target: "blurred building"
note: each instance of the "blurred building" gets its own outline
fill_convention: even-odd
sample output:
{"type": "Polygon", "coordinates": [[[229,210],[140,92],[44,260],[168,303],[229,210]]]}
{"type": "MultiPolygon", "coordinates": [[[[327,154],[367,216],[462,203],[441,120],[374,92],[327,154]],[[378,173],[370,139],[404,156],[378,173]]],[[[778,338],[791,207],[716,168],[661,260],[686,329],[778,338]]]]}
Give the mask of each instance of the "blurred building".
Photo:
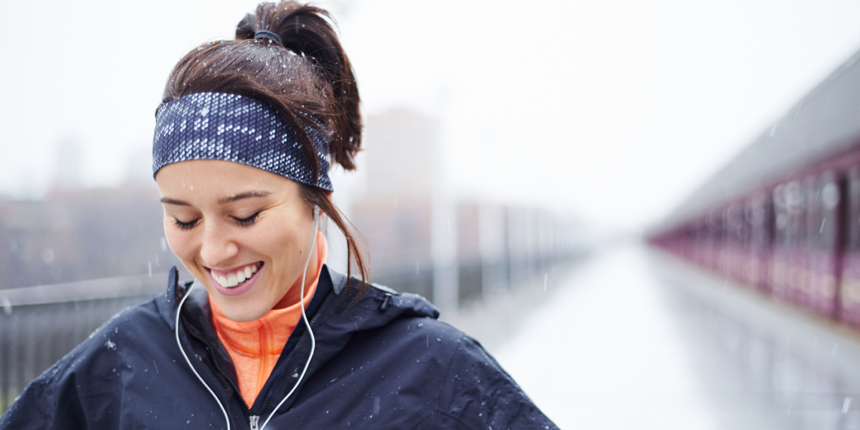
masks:
{"type": "Polygon", "coordinates": [[[71,136],[67,136],[61,140],[56,147],[53,184],[53,189],[64,190],[73,190],[81,187],[83,172],[83,150],[79,141],[71,136]]]}
{"type": "Polygon", "coordinates": [[[162,211],[157,190],[152,185],[144,186],[129,186],[111,189],[74,189],[54,191],[41,201],[0,201],[0,272],[7,275],[0,278],[0,289],[7,289],[112,277],[139,275],[148,276],[153,273],[166,272],[171,266],[180,264],[167,246],[162,229],[162,211]]]}
{"type": "Polygon", "coordinates": [[[437,176],[440,126],[438,121],[406,109],[393,109],[381,115],[367,117],[365,126],[366,166],[361,166],[366,175],[365,194],[359,198],[353,198],[351,212],[353,222],[366,239],[371,254],[372,276],[375,281],[397,287],[404,286],[411,291],[431,297],[433,285],[433,270],[432,207],[434,180],[437,176]]]}
{"type": "Polygon", "coordinates": [[[361,167],[366,173],[365,195],[353,196],[350,211],[353,223],[362,232],[370,249],[373,281],[426,296],[444,309],[450,310],[493,291],[503,290],[512,284],[544,276],[553,264],[583,253],[582,227],[576,218],[548,210],[459,197],[457,190],[447,186],[443,176],[440,121],[407,109],[393,109],[366,119],[366,165],[361,167]]]}

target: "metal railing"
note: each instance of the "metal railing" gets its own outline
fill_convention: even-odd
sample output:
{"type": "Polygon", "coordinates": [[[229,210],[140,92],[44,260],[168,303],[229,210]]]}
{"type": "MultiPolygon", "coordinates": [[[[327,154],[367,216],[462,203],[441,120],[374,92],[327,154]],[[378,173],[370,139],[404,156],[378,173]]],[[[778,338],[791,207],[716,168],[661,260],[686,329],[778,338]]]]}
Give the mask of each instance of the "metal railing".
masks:
{"type": "Polygon", "coordinates": [[[167,276],[164,272],[148,277],[134,277],[116,278],[7,290],[0,290],[0,413],[9,407],[18,395],[29,383],[74,348],[111,317],[124,308],[147,300],[165,289],[167,276]]]}

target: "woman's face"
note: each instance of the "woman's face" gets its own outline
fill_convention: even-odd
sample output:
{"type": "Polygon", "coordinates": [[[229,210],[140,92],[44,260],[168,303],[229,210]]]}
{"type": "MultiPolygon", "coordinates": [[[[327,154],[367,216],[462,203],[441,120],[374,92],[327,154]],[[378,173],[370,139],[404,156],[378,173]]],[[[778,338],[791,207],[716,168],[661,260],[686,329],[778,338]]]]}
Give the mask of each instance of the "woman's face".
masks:
{"type": "MultiPolygon", "coordinates": [[[[164,229],[169,245],[193,276],[203,284],[225,316],[235,321],[244,322],[258,319],[274,308],[286,307],[299,301],[301,280],[312,239],[316,237],[313,231],[313,210],[300,195],[300,187],[296,182],[272,173],[238,163],[218,160],[193,160],[166,165],[156,175],[164,209],[164,229]]],[[[309,267],[318,267],[314,254],[309,267]]]]}

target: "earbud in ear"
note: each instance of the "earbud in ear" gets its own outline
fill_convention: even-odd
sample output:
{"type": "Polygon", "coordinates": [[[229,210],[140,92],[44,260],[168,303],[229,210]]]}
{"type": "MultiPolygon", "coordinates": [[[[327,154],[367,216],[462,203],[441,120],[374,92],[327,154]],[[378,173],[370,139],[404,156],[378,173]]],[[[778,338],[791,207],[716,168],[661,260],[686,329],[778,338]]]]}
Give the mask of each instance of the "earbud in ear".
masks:
{"type": "Polygon", "coordinates": [[[318,219],[320,214],[319,213],[320,211],[318,207],[316,206],[314,206],[313,213],[315,223],[318,219]]]}

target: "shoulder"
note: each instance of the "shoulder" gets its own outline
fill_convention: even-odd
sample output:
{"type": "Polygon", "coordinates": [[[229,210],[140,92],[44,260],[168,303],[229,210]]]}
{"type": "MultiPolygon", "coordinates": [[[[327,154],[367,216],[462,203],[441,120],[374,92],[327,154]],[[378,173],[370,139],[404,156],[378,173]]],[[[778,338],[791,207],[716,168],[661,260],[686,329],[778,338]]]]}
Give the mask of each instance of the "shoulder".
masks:
{"type": "Polygon", "coordinates": [[[398,293],[389,288],[374,285],[365,294],[361,302],[344,315],[362,328],[354,332],[353,344],[366,351],[377,351],[378,362],[384,355],[387,365],[398,367],[410,367],[409,371],[426,366],[431,366],[435,382],[443,382],[445,374],[457,371],[457,367],[465,365],[463,360],[478,361],[489,364],[494,362],[477,340],[448,323],[438,319],[438,310],[423,297],[409,293],[398,293]]]}
{"type": "Polygon", "coordinates": [[[448,356],[452,351],[479,346],[478,342],[458,329],[447,323],[431,317],[421,316],[408,316],[395,319],[385,326],[384,331],[388,334],[395,334],[400,341],[413,345],[419,344],[427,348],[433,346],[432,352],[438,352],[448,356]]]}
{"type": "Polygon", "coordinates": [[[158,345],[172,333],[169,326],[161,319],[153,299],[143,303],[123,309],[90,334],[91,335],[56,364],[61,365],[68,365],[71,359],[82,360],[114,360],[139,350],[142,344],[158,345]],[[124,350],[129,347],[129,351],[124,350]]]}
{"type": "Polygon", "coordinates": [[[141,353],[141,348],[156,349],[163,343],[156,338],[169,338],[170,329],[158,315],[154,299],[122,310],[89,335],[86,339],[29,384],[0,420],[0,428],[16,428],[15,423],[43,423],[46,428],[66,428],[63,422],[79,422],[84,419],[81,404],[82,399],[102,399],[109,403],[115,396],[122,383],[120,376],[125,366],[135,365],[137,361],[134,357],[141,353]]]}
{"type": "Polygon", "coordinates": [[[468,428],[527,428],[558,429],[537,407],[514,380],[476,339],[443,322],[433,320],[433,323],[424,325],[428,332],[440,334],[435,340],[443,347],[448,364],[442,387],[439,394],[439,405],[432,418],[440,423],[452,420],[468,428]]]}
{"type": "MultiPolygon", "coordinates": [[[[477,340],[446,322],[438,320],[435,316],[406,314],[393,319],[376,334],[387,342],[381,356],[395,357],[386,365],[400,366],[405,373],[424,373],[423,388],[434,393],[435,411],[427,417],[427,423],[437,423],[437,427],[454,428],[557,428],[534,404],[513,379],[477,340]],[[460,427],[451,427],[450,423],[457,423],[460,427]]],[[[409,300],[409,294],[397,294],[405,300],[409,300]]]]}
{"type": "Polygon", "coordinates": [[[387,348],[400,346],[405,347],[423,346],[428,354],[436,353],[448,357],[454,349],[461,348],[463,344],[477,344],[476,341],[451,325],[438,319],[440,312],[435,306],[422,296],[413,293],[399,292],[384,285],[370,284],[370,286],[356,305],[350,309],[351,317],[363,317],[363,327],[356,334],[362,333],[387,339],[387,348]]]}
{"type": "Polygon", "coordinates": [[[160,333],[169,334],[170,329],[159,316],[154,302],[156,298],[143,303],[123,309],[95,330],[82,342],[52,367],[49,372],[56,374],[63,370],[76,368],[75,363],[79,363],[83,360],[90,360],[114,357],[116,352],[124,352],[122,347],[135,343],[150,342],[158,338],[160,333]]]}
{"type": "Polygon", "coordinates": [[[396,318],[384,326],[365,333],[356,333],[356,348],[350,351],[352,363],[384,369],[394,374],[398,393],[407,393],[432,405],[420,425],[432,428],[540,428],[553,429],[557,428],[533,403],[513,379],[483,347],[477,340],[445,322],[427,316],[408,316],[396,318]]]}

